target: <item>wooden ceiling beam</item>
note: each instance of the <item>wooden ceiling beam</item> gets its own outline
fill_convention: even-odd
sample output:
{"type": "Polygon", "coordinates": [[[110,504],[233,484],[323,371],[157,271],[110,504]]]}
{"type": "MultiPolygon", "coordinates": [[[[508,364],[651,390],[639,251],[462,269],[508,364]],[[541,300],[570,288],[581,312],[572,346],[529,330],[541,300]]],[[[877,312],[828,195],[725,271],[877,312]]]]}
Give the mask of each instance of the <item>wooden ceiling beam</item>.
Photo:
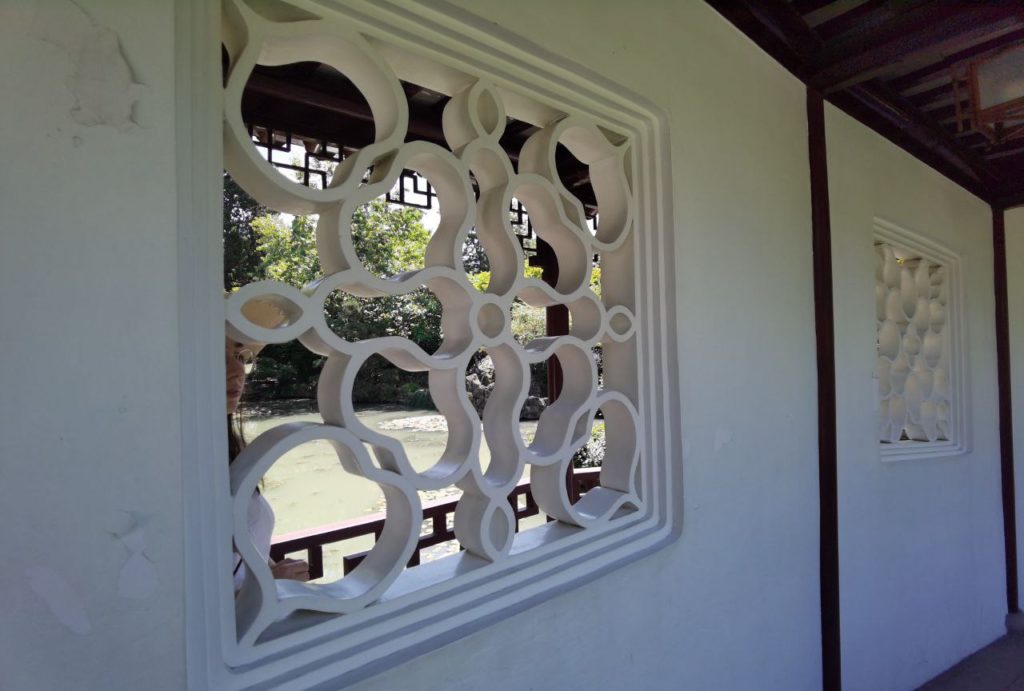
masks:
{"type": "MultiPolygon", "coordinates": [[[[357,100],[338,93],[329,93],[301,84],[284,80],[254,71],[246,85],[246,92],[316,109],[325,112],[359,121],[372,123],[374,119],[368,104],[363,100],[357,100]]],[[[418,137],[442,145],[446,144],[441,126],[417,117],[411,113],[408,132],[418,137]]]]}
{"type": "Polygon", "coordinates": [[[263,99],[258,100],[247,95],[242,99],[242,113],[243,121],[250,125],[270,128],[278,132],[334,143],[346,148],[360,148],[372,142],[374,137],[374,129],[371,123],[328,114],[325,118],[323,112],[306,107],[298,108],[286,102],[263,99]]]}
{"type": "Polygon", "coordinates": [[[806,23],[798,12],[794,9],[792,4],[784,0],[733,0],[737,4],[741,4],[777,38],[802,59],[806,60],[815,56],[822,49],[822,41],[818,36],[806,23]]]}
{"type": "Polygon", "coordinates": [[[800,13],[784,0],[767,0],[763,5],[755,0],[706,0],[709,5],[751,39],[772,57],[800,79],[806,81],[809,55],[821,45],[815,34],[800,17],[800,13]]]}
{"type": "MultiPolygon", "coordinates": [[[[372,114],[367,103],[343,92],[327,93],[308,85],[294,82],[255,71],[247,83],[243,99],[243,120],[296,135],[320,139],[358,148],[372,141],[374,128],[372,114]]],[[[410,103],[409,132],[416,137],[445,147],[446,143],[436,114],[437,104],[416,106],[410,103]]],[[[572,190],[590,211],[597,210],[595,194],[589,183],[589,167],[579,162],[566,151],[562,156],[560,170],[564,171],[572,190]]],[[[509,126],[501,142],[511,161],[516,164],[525,134],[534,128],[531,124],[516,121],[509,126]]]]}
{"type": "MultiPolygon", "coordinates": [[[[950,121],[955,126],[957,111],[954,103],[944,103],[931,107],[921,108],[921,112],[934,121],[940,123],[950,121]]],[[[969,121],[969,115],[966,106],[969,106],[969,102],[965,100],[961,102],[962,107],[961,112],[964,122],[969,121]]]]}
{"type": "Polygon", "coordinates": [[[992,206],[1002,209],[1007,209],[1020,206],[1024,206],[1024,188],[1013,192],[1008,192],[996,199],[992,206]]]}
{"type": "Polygon", "coordinates": [[[979,149],[979,153],[988,160],[999,159],[1024,154],[1024,139],[1018,138],[979,149]]]}
{"type": "Polygon", "coordinates": [[[952,100],[954,96],[953,86],[951,81],[940,86],[913,94],[905,97],[918,108],[926,108],[931,104],[942,99],[948,99],[952,100]]]}
{"type": "Polygon", "coordinates": [[[1020,4],[986,3],[968,4],[946,0],[935,0],[914,5],[910,9],[894,10],[895,17],[879,26],[868,26],[826,45],[820,56],[811,67],[810,85],[827,93],[852,86],[876,77],[882,71],[901,61],[908,61],[952,42],[962,46],[992,33],[1020,23],[1023,10],[1020,4]]]}
{"type": "Polygon", "coordinates": [[[901,117],[924,143],[932,147],[938,152],[952,161],[966,166],[970,173],[985,184],[997,183],[1000,176],[992,166],[974,151],[962,145],[952,133],[923,114],[909,101],[880,82],[874,82],[856,87],[901,117]]]}
{"type": "Polygon", "coordinates": [[[872,21],[882,13],[887,12],[892,5],[888,0],[870,0],[839,14],[812,27],[817,35],[824,41],[831,41],[859,27],[865,22],[872,21]]]}
{"type": "Polygon", "coordinates": [[[793,0],[792,5],[794,9],[798,14],[803,15],[809,14],[826,6],[827,5],[831,4],[832,0],[793,0]]]}
{"type": "Polygon", "coordinates": [[[846,112],[889,139],[919,159],[945,175],[972,193],[991,203],[994,196],[993,191],[1000,186],[997,171],[976,153],[957,143],[954,135],[915,112],[912,106],[902,101],[898,95],[887,91],[877,81],[870,84],[862,84],[832,95],[829,100],[846,112]]]}
{"type": "Polygon", "coordinates": [[[245,92],[315,108],[320,110],[366,122],[373,122],[373,116],[367,103],[335,93],[326,93],[319,90],[302,84],[261,73],[255,71],[246,82],[245,92]]]}
{"type": "MultiPolygon", "coordinates": [[[[1024,39],[1024,3],[1006,0],[972,3],[954,0],[907,0],[881,5],[870,0],[860,4],[859,22],[824,44],[805,20],[809,12],[825,12],[825,2],[759,3],[754,0],[707,0],[716,10],[785,67],[812,88],[829,90],[829,101],[987,202],[1012,194],[1024,174],[1015,175],[1016,155],[989,162],[977,147],[978,137],[971,133],[956,133],[955,127],[942,125],[934,115],[953,115],[954,108],[941,96],[946,87],[935,81],[959,61],[986,54],[1024,39]],[[932,63],[885,82],[876,75],[900,70],[903,63],[922,64],[928,60],[932,63]],[[904,97],[900,91],[916,87],[921,92],[913,98],[904,97]],[[938,100],[942,104],[926,114],[920,108],[938,100]],[[794,23],[794,12],[804,21],[794,23]]],[[[839,15],[821,22],[824,27],[833,21],[834,32],[844,27],[839,15]]]]}
{"type": "Polygon", "coordinates": [[[991,201],[991,193],[972,175],[965,172],[963,163],[953,164],[947,156],[938,154],[933,146],[924,143],[905,127],[894,121],[894,115],[881,115],[880,110],[884,111],[875,100],[862,94],[859,86],[852,89],[831,95],[829,101],[866,126],[885,137],[916,158],[946,176],[965,189],[987,201],[991,201]]]}
{"type": "Polygon", "coordinates": [[[992,39],[981,42],[947,56],[941,60],[899,76],[888,80],[890,87],[898,91],[904,91],[924,81],[936,78],[941,75],[948,75],[951,68],[960,63],[971,60],[1019,42],[1024,41],[1024,26],[1021,29],[1009,32],[992,39]]]}

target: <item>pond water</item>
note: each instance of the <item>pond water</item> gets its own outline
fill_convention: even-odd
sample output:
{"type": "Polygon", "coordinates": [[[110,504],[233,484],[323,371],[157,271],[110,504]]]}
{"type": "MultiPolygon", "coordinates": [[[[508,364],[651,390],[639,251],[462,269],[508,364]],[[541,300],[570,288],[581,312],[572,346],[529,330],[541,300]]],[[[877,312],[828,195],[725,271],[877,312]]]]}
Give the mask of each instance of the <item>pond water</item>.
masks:
{"type": "MultiPolygon", "coordinates": [[[[384,496],[377,484],[346,473],[328,442],[318,441],[302,445],[280,458],[263,478],[262,492],[275,510],[275,536],[385,511],[384,496]]],[[[421,470],[428,468],[441,456],[447,439],[447,432],[443,419],[436,411],[388,406],[357,408],[357,414],[364,425],[401,441],[414,468],[421,470]]],[[[313,401],[286,401],[251,405],[243,413],[245,437],[251,440],[270,427],[289,422],[322,422],[313,401]]],[[[325,583],[342,576],[341,557],[370,549],[374,542],[372,536],[330,545],[324,549],[325,583]]],[[[462,492],[453,486],[432,492],[420,492],[421,502],[426,503],[460,496],[462,492]]],[[[458,550],[458,545],[452,541],[423,551],[422,559],[429,560],[458,550]]],[[[537,428],[537,421],[523,421],[520,426],[525,440],[531,440],[537,428]]],[[[481,461],[485,467],[491,456],[485,439],[481,445],[481,461]]],[[[543,517],[529,523],[543,523],[543,517]]],[[[304,553],[291,556],[304,559],[304,553]]]]}

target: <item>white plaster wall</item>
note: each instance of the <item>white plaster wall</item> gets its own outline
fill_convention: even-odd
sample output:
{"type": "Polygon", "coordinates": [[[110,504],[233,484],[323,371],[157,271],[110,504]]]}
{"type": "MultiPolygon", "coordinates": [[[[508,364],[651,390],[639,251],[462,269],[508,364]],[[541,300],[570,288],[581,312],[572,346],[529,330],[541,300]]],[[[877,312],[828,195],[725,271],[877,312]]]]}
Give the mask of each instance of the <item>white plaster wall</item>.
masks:
{"type": "MultiPolygon", "coordinates": [[[[814,351],[804,88],[701,2],[519,2],[464,0],[468,10],[639,91],[670,114],[673,158],[685,446],[685,525],[679,542],[649,558],[363,683],[362,689],[597,688],[690,689],[815,689],[820,683],[814,351]]],[[[0,686],[6,690],[49,688],[180,688],[184,684],[182,549],[177,372],[173,89],[171,4],[150,0],[125,5],[88,0],[86,10],[116,31],[145,91],[140,108],[141,129],[125,133],[70,122],[66,56],[24,31],[31,4],[21,5],[0,46],[2,153],[0,296],[5,325],[0,334],[4,388],[0,418],[0,511],[9,566],[0,571],[0,608],[8,625],[0,626],[0,686]],[[161,569],[154,593],[144,600],[120,599],[115,586],[127,552],[108,532],[124,527],[125,508],[144,515],[149,558],[161,569]],[[77,635],[60,623],[26,581],[25,568],[37,564],[60,573],[77,595],[55,609],[66,618],[77,603],[90,619],[91,633],[77,635]]]]}
{"type": "MultiPolygon", "coordinates": [[[[72,41],[82,39],[80,16],[69,1],[3,3],[0,14],[0,285],[0,535],[4,561],[0,574],[0,687],[7,691],[50,689],[105,689],[182,688],[184,671],[181,485],[177,342],[177,297],[172,4],[156,0],[127,3],[81,0],[90,19],[114,32],[138,82],[148,85],[135,112],[140,126],[132,131],[75,123],[70,113],[76,102],[65,83],[83,62],[74,62],[63,48],[34,36],[33,19],[39,11],[43,26],[72,41]],[[138,600],[118,596],[118,581],[129,552],[111,533],[126,530],[134,521],[131,511],[144,528],[147,558],[159,568],[155,580],[142,573],[138,600]]],[[[102,63],[95,75],[113,82],[88,85],[83,96],[117,83],[116,63],[102,63]]]]}
{"type": "Polygon", "coordinates": [[[1001,518],[990,207],[831,106],[826,113],[833,248],[839,444],[839,508],[843,671],[844,689],[877,691],[914,688],[1004,632],[1005,578],[1001,518]],[[965,330],[972,451],[964,456],[883,463],[879,460],[873,372],[876,352],[872,220],[876,216],[934,239],[962,255],[966,310],[965,330]]]}
{"type": "Polygon", "coordinates": [[[1005,211],[1009,308],[1011,376],[1011,386],[1013,405],[1013,424],[1017,539],[1018,547],[1018,592],[1024,592],[1024,563],[1020,560],[1024,550],[1024,206],[1005,211]]]}
{"type": "MultiPolygon", "coordinates": [[[[817,526],[818,507],[809,193],[803,87],[701,2],[457,0],[469,12],[624,84],[662,107],[671,116],[685,469],[684,529],[680,541],[657,554],[363,683],[359,689],[598,688],[691,689],[814,689],[820,686],[817,526]]],[[[3,395],[0,402],[0,512],[9,567],[0,571],[0,612],[17,626],[0,626],[0,688],[181,688],[184,677],[176,302],[172,6],[155,0],[121,5],[88,0],[86,10],[117,32],[144,91],[134,133],[71,123],[65,54],[22,31],[30,5],[19,6],[0,43],[1,126],[0,303],[3,395]],[[125,527],[125,508],[143,513],[150,557],[160,568],[156,590],[143,601],[117,597],[117,579],[127,551],[106,532],[125,527]],[[91,634],[69,632],[27,583],[25,569],[46,566],[66,578],[91,623],[91,634]]],[[[981,202],[831,109],[828,118],[836,260],[845,682],[848,689],[909,688],[1001,633],[1003,601],[988,210],[981,202]],[[974,450],[968,457],[881,465],[875,452],[872,371],[874,332],[870,233],[873,214],[933,235],[965,255],[974,450]]]]}
{"type": "Polygon", "coordinates": [[[815,381],[809,188],[803,87],[702,2],[541,1],[461,0],[457,3],[519,40],[518,35],[627,86],[669,112],[673,163],[683,420],[686,452],[684,522],[681,540],[655,555],[359,685],[360,691],[402,689],[820,689],[815,381]]]}

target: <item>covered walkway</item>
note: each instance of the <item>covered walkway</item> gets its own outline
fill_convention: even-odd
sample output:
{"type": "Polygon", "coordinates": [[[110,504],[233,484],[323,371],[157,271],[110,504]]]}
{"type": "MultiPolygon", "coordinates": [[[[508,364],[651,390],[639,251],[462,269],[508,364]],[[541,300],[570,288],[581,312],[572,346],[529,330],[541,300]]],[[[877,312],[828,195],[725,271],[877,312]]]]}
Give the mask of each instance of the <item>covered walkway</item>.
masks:
{"type": "Polygon", "coordinates": [[[1003,637],[967,658],[923,686],[922,691],[1024,691],[1024,633],[1015,633],[1003,637]]]}

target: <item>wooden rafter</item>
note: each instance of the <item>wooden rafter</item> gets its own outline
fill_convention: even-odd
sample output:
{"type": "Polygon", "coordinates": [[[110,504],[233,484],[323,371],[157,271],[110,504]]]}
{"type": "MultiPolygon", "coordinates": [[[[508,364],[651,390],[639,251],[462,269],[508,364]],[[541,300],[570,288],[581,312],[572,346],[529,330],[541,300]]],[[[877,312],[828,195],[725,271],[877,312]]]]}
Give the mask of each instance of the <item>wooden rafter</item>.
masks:
{"type": "Polygon", "coordinates": [[[871,79],[893,64],[910,61],[938,48],[955,43],[959,49],[996,31],[1019,24],[1021,5],[998,3],[927,2],[914,5],[908,10],[893,10],[893,16],[884,22],[853,31],[828,44],[815,62],[810,80],[811,86],[827,93],[871,79]]]}
{"type": "Polygon", "coordinates": [[[1019,198],[1024,190],[1024,151],[1012,146],[993,147],[990,139],[980,135],[971,119],[974,111],[966,80],[958,84],[956,75],[965,75],[972,61],[1024,41],[1024,1],[996,0],[972,3],[954,0],[865,0],[861,2],[798,0],[706,0],[711,5],[805,83],[826,92],[829,101],[991,204],[1019,198]]]}
{"type": "Polygon", "coordinates": [[[964,62],[981,56],[1012,44],[1024,41],[1024,26],[1022,28],[976,44],[953,53],[944,57],[938,61],[908,72],[890,80],[890,87],[901,92],[906,90],[919,83],[933,79],[937,76],[945,75],[949,69],[964,62]]]}

